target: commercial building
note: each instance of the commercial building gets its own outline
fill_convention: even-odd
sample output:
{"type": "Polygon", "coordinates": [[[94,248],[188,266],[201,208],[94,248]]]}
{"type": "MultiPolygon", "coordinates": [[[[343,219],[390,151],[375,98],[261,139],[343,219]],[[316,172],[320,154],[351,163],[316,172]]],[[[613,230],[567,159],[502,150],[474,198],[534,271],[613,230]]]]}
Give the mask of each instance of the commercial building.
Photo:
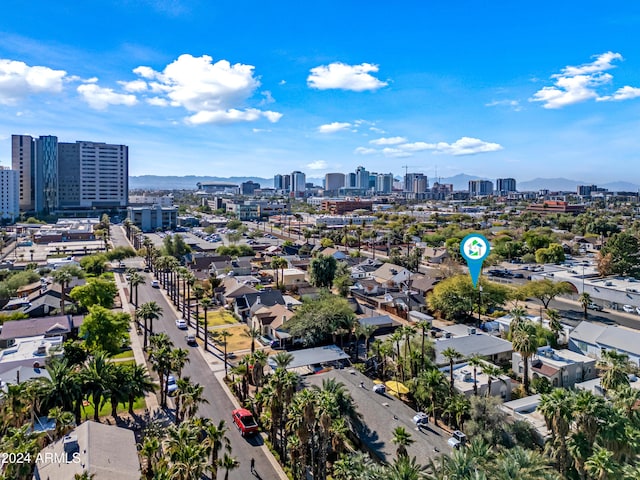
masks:
{"type": "Polygon", "coordinates": [[[407,193],[423,193],[427,191],[428,187],[428,177],[421,173],[406,173],[404,180],[404,191],[407,193]]]}
{"type": "Polygon", "coordinates": [[[470,180],[469,183],[469,194],[471,197],[486,196],[493,194],[493,182],[486,180],[470,180]]]}
{"type": "Polygon", "coordinates": [[[341,188],[345,186],[345,175],[342,173],[328,173],[325,175],[324,190],[330,192],[338,192],[341,188]]]}
{"type": "Polygon", "coordinates": [[[531,204],[526,207],[527,211],[535,212],[543,214],[568,214],[577,215],[585,211],[585,206],[580,204],[570,204],[566,201],[552,200],[547,200],[540,204],[531,204]]]}
{"type": "Polygon", "coordinates": [[[369,201],[353,200],[326,200],[322,202],[321,209],[328,212],[333,215],[340,215],[360,209],[371,210],[373,202],[369,201]]]}
{"type": "Polygon", "coordinates": [[[0,220],[5,221],[13,222],[19,214],[20,209],[19,202],[19,197],[20,193],[19,186],[19,174],[17,171],[6,168],[0,167],[0,220]]]}
{"type": "Polygon", "coordinates": [[[512,178],[498,178],[496,181],[496,192],[500,195],[508,195],[509,193],[516,192],[516,180],[512,178]]]}
{"type": "Polygon", "coordinates": [[[27,135],[12,135],[12,166],[19,174],[19,203],[21,211],[32,211],[45,214],[67,209],[114,208],[126,206],[128,201],[128,147],[124,145],[115,145],[98,142],[79,141],[75,143],[61,143],[56,136],[41,136],[35,139],[27,135]]]}
{"type": "Polygon", "coordinates": [[[375,189],[376,193],[380,193],[385,194],[391,193],[393,189],[393,183],[394,181],[393,174],[390,173],[386,174],[377,174],[375,182],[375,189]]]}
{"type": "Polygon", "coordinates": [[[259,189],[260,189],[260,184],[252,181],[245,181],[247,182],[242,182],[240,185],[240,195],[251,196],[249,195],[254,195],[255,191],[259,189]]]}
{"type": "Polygon", "coordinates": [[[298,171],[294,171],[291,175],[291,191],[295,197],[303,197],[306,190],[306,175],[302,172],[298,171]]]}
{"type": "Polygon", "coordinates": [[[177,217],[178,211],[177,207],[161,207],[159,204],[154,206],[128,207],[128,218],[132,223],[138,227],[144,232],[152,232],[161,229],[174,229],[177,224],[177,217]]]}
{"type": "Polygon", "coordinates": [[[358,166],[356,170],[356,183],[355,187],[362,190],[369,190],[369,172],[363,166],[358,166]]]}

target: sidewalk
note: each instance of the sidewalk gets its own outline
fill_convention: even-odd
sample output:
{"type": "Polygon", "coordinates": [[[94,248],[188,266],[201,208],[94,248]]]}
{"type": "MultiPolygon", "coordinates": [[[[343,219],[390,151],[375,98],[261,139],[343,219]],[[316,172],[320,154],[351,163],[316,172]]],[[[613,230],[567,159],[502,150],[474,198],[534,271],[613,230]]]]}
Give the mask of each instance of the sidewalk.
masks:
{"type": "MultiPolygon", "coordinates": [[[[129,332],[131,348],[133,352],[136,364],[146,366],[146,359],[141,342],[140,335],[137,334],[137,330],[134,320],[133,322],[134,307],[129,303],[127,295],[125,294],[123,282],[121,279],[122,274],[113,272],[121,301],[122,307],[122,311],[131,315],[132,320],[129,332]]],[[[152,416],[157,411],[161,410],[157,396],[154,392],[145,393],[145,401],[147,408],[152,416]]]]}

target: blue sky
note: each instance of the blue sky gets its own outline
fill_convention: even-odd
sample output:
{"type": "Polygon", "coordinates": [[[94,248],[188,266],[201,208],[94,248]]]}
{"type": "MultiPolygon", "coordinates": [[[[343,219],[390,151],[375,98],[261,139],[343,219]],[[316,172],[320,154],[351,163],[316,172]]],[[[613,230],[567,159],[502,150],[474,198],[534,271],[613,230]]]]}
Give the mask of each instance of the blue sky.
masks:
{"type": "Polygon", "coordinates": [[[4,0],[0,22],[0,164],[10,164],[10,134],[57,135],[61,141],[90,140],[130,145],[130,174],[264,176],[300,169],[315,178],[332,171],[353,171],[359,164],[372,171],[402,174],[405,169],[444,177],[464,173],[491,178],[512,176],[522,181],[538,177],[563,177],[598,183],[620,180],[640,183],[640,7],[637,2],[474,2],[358,2],[123,0],[81,2],[62,0],[56,2],[4,0]]]}

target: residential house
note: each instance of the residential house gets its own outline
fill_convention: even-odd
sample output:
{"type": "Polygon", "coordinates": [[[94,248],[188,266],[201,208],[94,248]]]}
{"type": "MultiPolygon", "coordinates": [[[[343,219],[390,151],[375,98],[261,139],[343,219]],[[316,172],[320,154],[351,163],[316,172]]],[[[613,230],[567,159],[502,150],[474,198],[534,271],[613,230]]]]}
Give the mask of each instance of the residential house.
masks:
{"type": "MultiPolygon", "coordinates": [[[[454,389],[467,397],[475,394],[474,385],[474,367],[465,362],[454,365],[454,389]]],[[[491,376],[491,388],[490,395],[499,397],[504,401],[509,401],[511,398],[512,384],[510,377],[502,374],[495,376],[491,376]]],[[[477,387],[477,392],[479,396],[487,396],[487,391],[489,387],[489,376],[483,370],[482,365],[476,368],[475,380],[477,387]]],[[[449,376],[449,366],[440,369],[449,376]]],[[[487,361],[482,363],[490,365],[487,361]]]]}
{"type": "Polygon", "coordinates": [[[337,260],[343,260],[348,257],[348,253],[344,251],[341,251],[333,247],[327,247],[322,250],[321,250],[320,254],[326,256],[331,256],[337,260]]]}
{"type": "Polygon", "coordinates": [[[607,350],[614,350],[620,353],[627,354],[630,362],[637,366],[640,366],[640,331],[623,327],[582,321],[569,335],[569,350],[597,359],[601,359],[602,353],[607,350]]]}
{"type": "Polygon", "coordinates": [[[371,277],[372,273],[379,268],[382,264],[382,262],[378,260],[374,260],[370,258],[367,258],[351,268],[351,276],[354,280],[366,278],[371,277]]]}
{"type": "Polygon", "coordinates": [[[210,274],[217,276],[224,275],[232,275],[236,276],[251,275],[252,271],[252,267],[250,261],[244,257],[236,259],[212,262],[210,266],[210,274]]]}
{"type": "Polygon", "coordinates": [[[0,348],[14,345],[18,340],[33,337],[42,336],[43,338],[58,337],[62,336],[65,340],[71,332],[77,334],[84,317],[80,316],[62,315],[64,316],[56,316],[24,319],[12,321],[5,321],[0,332],[0,348]]]}
{"type": "Polygon", "coordinates": [[[50,379],[50,375],[45,368],[41,366],[26,365],[10,366],[0,365],[0,390],[7,392],[6,391],[8,385],[16,385],[29,380],[37,379],[41,379],[45,380],[50,379]]]}
{"type": "Polygon", "coordinates": [[[289,337],[289,334],[282,330],[282,326],[295,314],[283,305],[277,304],[270,306],[263,305],[254,312],[251,318],[251,324],[252,328],[260,330],[263,336],[273,340],[282,340],[289,337]]]}
{"type": "Polygon", "coordinates": [[[443,351],[450,347],[454,349],[460,353],[462,358],[467,358],[473,355],[477,355],[494,364],[502,364],[510,362],[513,350],[511,342],[502,339],[494,336],[481,333],[476,333],[476,329],[471,329],[468,335],[460,336],[454,336],[437,339],[434,346],[436,353],[435,365],[444,365],[450,363],[442,354],[443,351]]]}
{"type": "Polygon", "coordinates": [[[71,479],[87,470],[94,480],[137,480],[141,479],[141,473],[137,450],[135,435],[132,430],[90,421],[86,421],[76,428],[68,435],[44,448],[36,461],[33,480],[52,480],[71,479]],[[67,461],[51,461],[52,458],[59,459],[65,459],[67,461]]]}
{"type": "Polygon", "coordinates": [[[513,421],[520,420],[525,421],[533,427],[535,440],[537,444],[543,447],[550,435],[545,418],[538,410],[541,400],[541,395],[538,394],[503,403],[500,407],[513,421]]]}
{"type": "Polygon", "coordinates": [[[428,247],[424,249],[423,256],[429,264],[434,264],[438,265],[443,263],[443,262],[451,257],[447,249],[443,247],[428,247]]]}
{"type": "Polygon", "coordinates": [[[264,289],[257,292],[245,294],[236,298],[234,304],[234,311],[244,319],[249,318],[253,315],[253,313],[264,306],[272,306],[276,304],[285,306],[286,303],[280,290],[268,289],[264,289]]]}
{"type": "MultiPolygon", "coordinates": [[[[549,346],[544,346],[537,349],[537,353],[533,355],[530,361],[529,375],[530,379],[540,378],[542,377],[547,378],[552,386],[569,388],[574,386],[577,383],[592,379],[596,377],[596,360],[592,358],[566,349],[556,350],[549,346]]],[[[520,375],[524,372],[524,367],[521,355],[515,351],[512,356],[512,370],[520,375]]]]}
{"type": "Polygon", "coordinates": [[[411,272],[405,268],[391,263],[384,263],[374,271],[371,273],[371,277],[386,288],[397,288],[401,285],[406,283],[410,278],[411,272]]]}

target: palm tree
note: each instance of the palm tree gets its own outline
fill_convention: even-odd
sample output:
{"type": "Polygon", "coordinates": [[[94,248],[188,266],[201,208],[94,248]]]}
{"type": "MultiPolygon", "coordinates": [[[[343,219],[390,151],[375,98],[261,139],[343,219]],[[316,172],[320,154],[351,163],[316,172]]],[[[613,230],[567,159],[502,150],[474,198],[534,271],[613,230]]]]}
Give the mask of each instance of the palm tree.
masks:
{"type": "Polygon", "coordinates": [[[369,343],[371,338],[377,329],[376,325],[366,324],[362,325],[361,323],[356,327],[357,337],[364,336],[365,340],[365,353],[368,358],[369,347],[369,343]]]}
{"type": "Polygon", "coordinates": [[[224,480],[229,480],[229,472],[239,467],[240,463],[236,458],[231,456],[228,452],[224,452],[223,458],[219,460],[219,466],[225,469],[225,473],[224,480]]]}
{"type": "Polygon", "coordinates": [[[228,340],[226,340],[234,334],[231,333],[226,329],[222,329],[218,334],[218,342],[222,344],[224,348],[224,356],[225,376],[225,380],[228,375],[228,357],[227,352],[228,340]]]}
{"type": "Polygon", "coordinates": [[[74,479],[72,480],[93,480],[96,474],[95,473],[91,473],[85,470],[81,473],[78,473],[74,474],[74,479]]]}
{"type": "Polygon", "coordinates": [[[60,309],[60,314],[65,315],[65,295],[69,285],[73,278],[81,278],[83,275],[82,271],[77,267],[73,266],[64,266],[56,270],[52,274],[53,281],[61,286],[60,309]]]}
{"type": "Polygon", "coordinates": [[[231,448],[229,439],[226,435],[227,431],[226,425],[224,420],[220,420],[217,425],[208,419],[207,418],[201,431],[202,437],[201,442],[208,453],[209,457],[209,468],[212,479],[217,479],[218,463],[220,453],[223,448],[229,452],[231,448]]]}
{"type": "Polygon", "coordinates": [[[549,321],[549,327],[554,334],[557,344],[559,341],[559,333],[562,331],[561,316],[558,310],[554,309],[547,309],[546,314],[549,321]]]}
{"type": "MultiPolygon", "coordinates": [[[[382,475],[377,478],[384,478],[387,480],[419,480],[427,478],[424,472],[424,467],[418,463],[415,457],[402,456],[398,456],[393,463],[384,468],[382,475]]],[[[462,477],[454,477],[457,478],[464,478],[462,477]]]]}
{"type": "Polygon", "coordinates": [[[140,317],[144,319],[144,336],[143,347],[146,351],[148,343],[148,331],[151,336],[153,335],[153,321],[159,319],[163,313],[163,309],[154,301],[143,303],[136,311],[136,316],[140,317]]]}
{"type": "Polygon", "coordinates": [[[422,320],[416,323],[416,327],[420,329],[422,334],[421,339],[421,369],[425,369],[425,345],[427,330],[431,329],[431,322],[427,320],[422,320]]]}
{"type": "Polygon", "coordinates": [[[126,387],[128,406],[128,411],[131,416],[134,416],[133,406],[136,399],[141,397],[148,393],[154,392],[157,388],[156,384],[149,375],[145,365],[135,364],[129,364],[125,366],[126,368],[126,387]]]}
{"type": "Polygon", "coordinates": [[[487,397],[492,396],[492,387],[493,377],[498,377],[502,373],[500,369],[496,366],[488,362],[483,364],[482,368],[484,373],[487,375],[487,397]]]}
{"type": "Polygon", "coordinates": [[[145,279],[142,275],[137,272],[130,273],[129,283],[130,287],[130,292],[129,303],[132,303],[134,289],[135,291],[135,305],[139,304],[138,303],[138,286],[146,283],[145,279]]]}
{"type": "Polygon", "coordinates": [[[199,305],[201,300],[204,296],[204,289],[199,285],[194,285],[193,290],[194,297],[196,300],[195,306],[196,310],[196,319],[195,323],[196,333],[196,337],[199,337],[199,305]]]}
{"type": "Polygon", "coordinates": [[[453,369],[455,360],[462,357],[462,354],[456,350],[452,347],[449,347],[442,351],[442,356],[447,359],[448,359],[449,363],[450,388],[451,395],[453,394],[454,388],[454,380],[453,369]]]}
{"type": "Polygon", "coordinates": [[[517,446],[511,449],[506,449],[499,454],[497,458],[493,469],[495,473],[493,477],[497,480],[509,480],[516,479],[521,480],[558,479],[558,477],[549,465],[547,459],[538,452],[534,450],[527,449],[517,446]]]}
{"type": "Polygon", "coordinates": [[[511,310],[510,313],[512,320],[510,324],[510,331],[512,332],[515,330],[525,321],[527,314],[526,310],[521,307],[517,306],[511,310]]]}
{"type": "Polygon", "coordinates": [[[176,373],[178,377],[182,377],[182,371],[185,365],[190,362],[189,354],[189,350],[182,348],[171,349],[170,355],[171,365],[171,371],[176,373]]]}
{"type": "Polygon", "coordinates": [[[537,339],[535,327],[531,321],[525,321],[518,325],[516,329],[512,331],[512,342],[513,350],[520,354],[523,362],[523,381],[525,392],[529,394],[529,386],[530,382],[529,377],[529,359],[537,350],[537,339]]]}
{"type": "Polygon", "coordinates": [[[104,352],[98,351],[89,359],[86,365],[80,373],[83,380],[83,384],[88,394],[92,395],[94,411],[94,421],[99,422],[99,412],[103,404],[103,400],[109,395],[110,388],[115,384],[115,364],[109,361],[108,356],[104,352]]]}
{"type": "MultiPolygon", "coordinates": [[[[205,351],[208,351],[208,333],[209,335],[208,326],[208,312],[209,308],[213,305],[213,301],[208,297],[204,297],[201,302],[204,312],[204,331],[203,335],[204,339],[204,347],[205,351]]],[[[225,358],[225,366],[226,364],[226,356],[225,358]]]]}
{"type": "Polygon", "coordinates": [[[579,301],[583,309],[585,321],[587,319],[588,315],[588,306],[592,303],[592,299],[590,294],[587,292],[582,292],[579,297],[579,301]]]}
{"type": "Polygon", "coordinates": [[[411,438],[411,434],[402,426],[398,426],[393,430],[392,435],[393,435],[392,442],[397,445],[396,454],[399,457],[408,455],[407,448],[416,441],[411,438]]]}
{"type": "Polygon", "coordinates": [[[557,460],[558,471],[562,474],[565,474],[568,464],[568,458],[567,439],[573,417],[573,397],[569,391],[562,389],[555,389],[549,394],[542,394],[538,410],[544,417],[548,428],[552,434],[552,438],[548,445],[548,449],[554,452],[554,455],[557,460]]]}
{"type": "Polygon", "coordinates": [[[50,378],[43,380],[43,397],[42,404],[48,406],[58,406],[67,411],[73,411],[75,415],[77,424],[80,424],[80,408],[83,397],[83,378],[69,366],[66,360],[61,360],[54,358],[47,363],[46,369],[50,378]]]}
{"type": "Polygon", "coordinates": [[[598,365],[606,370],[601,379],[601,386],[607,391],[614,391],[622,387],[628,386],[629,384],[628,369],[629,371],[628,355],[614,351],[616,350],[608,350],[602,353],[602,357],[598,365]]]}
{"type": "Polygon", "coordinates": [[[480,356],[475,354],[468,358],[468,364],[473,367],[474,383],[473,390],[474,388],[474,395],[476,396],[478,395],[477,376],[477,368],[484,365],[480,356]]]}
{"type": "Polygon", "coordinates": [[[613,452],[597,445],[592,456],[586,461],[585,466],[586,470],[594,479],[601,480],[613,479],[619,476],[622,467],[615,461],[613,452]]]}
{"type": "Polygon", "coordinates": [[[157,437],[146,435],[140,448],[140,454],[146,461],[146,468],[142,471],[147,474],[147,478],[153,478],[155,466],[161,454],[160,443],[157,437]]]}
{"type": "Polygon", "coordinates": [[[420,373],[413,382],[414,388],[414,395],[418,401],[419,405],[423,406],[428,403],[434,422],[437,426],[437,416],[438,404],[437,399],[444,391],[448,390],[449,386],[446,377],[437,368],[433,368],[420,373]]]}
{"type": "Polygon", "coordinates": [[[282,351],[271,357],[275,364],[277,369],[286,369],[291,362],[292,362],[294,357],[291,353],[282,351]]]}
{"type": "Polygon", "coordinates": [[[262,334],[262,332],[257,328],[249,328],[248,330],[242,333],[242,336],[247,337],[251,339],[251,355],[253,355],[255,351],[255,342],[262,334]]]}

